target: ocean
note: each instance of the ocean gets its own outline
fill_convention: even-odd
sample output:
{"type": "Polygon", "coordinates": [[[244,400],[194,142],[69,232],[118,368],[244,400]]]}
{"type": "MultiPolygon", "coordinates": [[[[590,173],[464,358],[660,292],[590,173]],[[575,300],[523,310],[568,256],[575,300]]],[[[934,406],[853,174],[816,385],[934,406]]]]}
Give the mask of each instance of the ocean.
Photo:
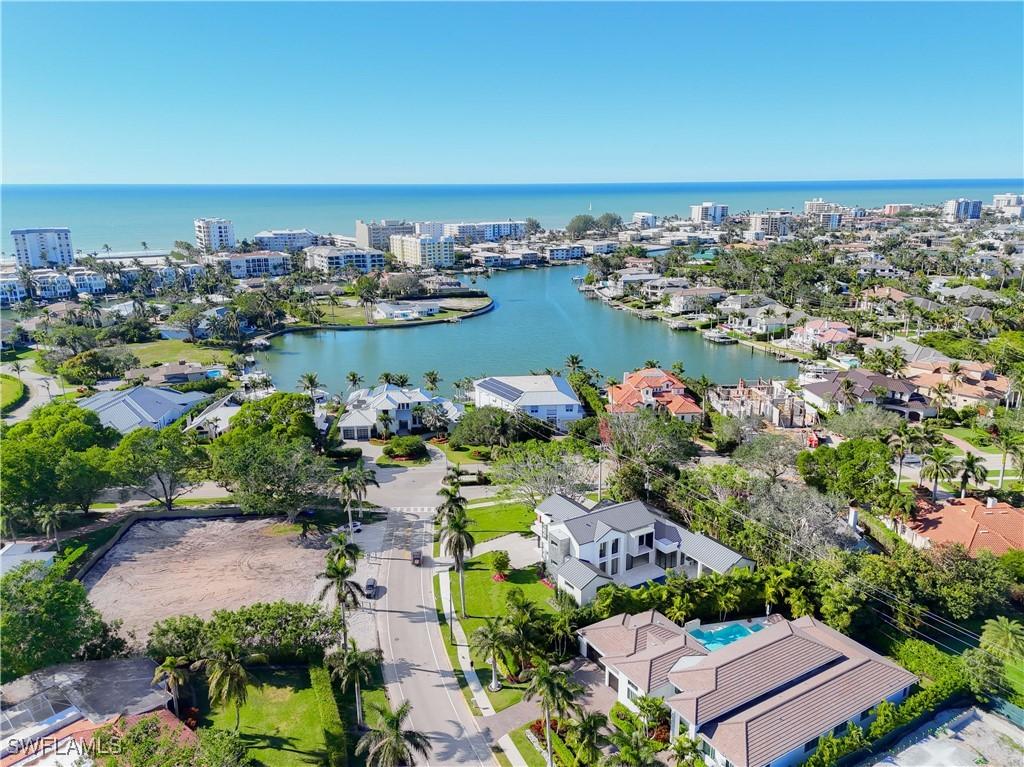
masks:
{"type": "Polygon", "coordinates": [[[963,196],[990,202],[994,193],[1023,190],[1023,179],[972,179],[956,180],[636,183],[610,184],[487,185],[4,185],[0,191],[0,222],[4,229],[49,226],[70,226],[74,248],[88,252],[100,250],[105,244],[116,250],[138,250],[144,241],[152,249],[169,249],[175,240],[193,240],[192,220],[197,217],[222,217],[232,219],[239,239],[269,228],[308,228],[321,233],[353,234],[356,218],[461,221],[537,218],[544,226],[562,226],[575,214],[613,212],[628,219],[634,211],[688,215],[689,205],[708,200],[728,204],[732,212],[753,211],[775,208],[802,210],[803,200],[819,197],[846,205],[876,206],[891,202],[926,204],[963,196]]]}

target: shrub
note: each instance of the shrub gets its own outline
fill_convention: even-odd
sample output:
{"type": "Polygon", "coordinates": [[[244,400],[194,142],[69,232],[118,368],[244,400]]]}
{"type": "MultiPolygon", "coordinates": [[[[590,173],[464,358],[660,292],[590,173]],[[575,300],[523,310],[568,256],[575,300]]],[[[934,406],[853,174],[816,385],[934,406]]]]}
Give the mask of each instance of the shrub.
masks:
{"type": "Polygon", "coordinates": [[[362,457],[362,449],[359,447],[337,447],[326,450],[326,453],[329,457],[340,461],[350,462],[354,462],[358,460],[362,457]]]}
{"type": "Polygon", "coordinates": [[[628,735],[637,729],[639,725],[636,715],[627,708],[620,702],[616,702],[609,711],[609,721],[623,733],[628,735]]]}
{"type": "Polygon", "coordinates": [[[91,349],[67,359],[60,364],[57,370],[69,383],[76,385],[82,384],[93,385],[99,379],[116,377],[138,364],[138,359],[129,352],[119,352],[113,349],[91,349]]]}
{"type": "Polygon", "coordinates": [[[348,759],[348,750],[345,730],[334,693],[329,672],[323,665],[312,665],[309,669],[310,681],[317,701],[328,758],[327,763],[329,767],[346,767],[348,759]]]}
{"type": "Polygon", "coordinates": [[[180,392],[195,392],[195,391],[212,394],[222,390],[225,395],[229,388],[223,378],[218,377],[216,378],[205,378],[180,384],[175,384],[170,387],[180,392]]]}
{"type": "Polygon", "coordinates": [[[397,457],[411,459],[421,458],[427,454],[426,448],[421,438],[414,436],[393,436],[384,447],[382,452],[387,456],[393,458],[397,457]]]}

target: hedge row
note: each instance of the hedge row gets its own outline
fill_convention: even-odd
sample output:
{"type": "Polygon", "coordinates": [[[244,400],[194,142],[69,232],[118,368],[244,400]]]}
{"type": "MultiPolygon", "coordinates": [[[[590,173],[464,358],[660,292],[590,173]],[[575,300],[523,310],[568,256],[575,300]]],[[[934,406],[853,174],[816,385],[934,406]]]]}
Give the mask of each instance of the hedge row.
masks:
{"type": "Polygon", "coordinates": [[[348,747],[346,734],[328,670],[322,665],[310,665],[309,672],[311,685],[317,700],[327,753],[327,767],[348,767],[348,747]]]}
{"type": "Polygon", "coordinates": [[[634,714],[620,702],[616,702],[609,711],[609,721],[622,732],[627,735],[636,730],[637,726],[636,718],[634,714]]]}

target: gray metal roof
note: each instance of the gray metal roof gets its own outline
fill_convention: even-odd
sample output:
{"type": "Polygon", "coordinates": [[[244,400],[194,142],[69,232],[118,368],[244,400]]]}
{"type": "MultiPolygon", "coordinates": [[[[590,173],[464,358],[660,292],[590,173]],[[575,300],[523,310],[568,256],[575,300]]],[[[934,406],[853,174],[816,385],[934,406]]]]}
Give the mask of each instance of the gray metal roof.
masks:
{"type": "Polygon", "coordinates": [[[554,520],[558,522],[563,522],[569,519],[588,513],[588,511],[585,507],[561,494],[555,494],[548,497],[537,506],[537,510],[549,516],[554,520]]]}
{"type": "Polygon", "coordinates": [[[596,537],[601,523],[608,528],[622,532],[629,532],[654,523],[658,518],[648,506],[640,501],[630,501],[595,510],[567,520],[565,524],[570,533],[578,543],[592,542],[596,537]]]}
{"type": "Polygon", "coordinates": [[[748,558],[707,536],[687,530],[681,527],[676,527],[680,538],[680,548],[687,556],[720,573],[724,573],[734,566],[751,563],[748,558]]]}
{"type": "Polygon", "coordinates": [[[210,396],[200,392],[179,392],[170,388],[138,386],[127,390],[100,392],[81,401],[79,406],[96,412],[103,424],[117,429],[123,433],[142,427],[155,427],[170,414],[174,419],[186,411],[191,405],[210,396]]]}
{"type": "Polygon", "coordinates": [[[573,557],[568,557],[559,568],[557,575],[577,589],[583,589],[596,579],[603,579],[610,582],[611,578],[588,563],[573,557]]]}

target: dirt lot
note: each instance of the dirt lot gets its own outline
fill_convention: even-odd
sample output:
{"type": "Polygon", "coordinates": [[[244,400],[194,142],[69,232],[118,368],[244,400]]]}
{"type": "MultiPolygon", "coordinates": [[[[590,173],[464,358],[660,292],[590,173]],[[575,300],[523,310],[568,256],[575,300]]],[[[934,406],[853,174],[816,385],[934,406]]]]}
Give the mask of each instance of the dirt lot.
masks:
{"type": "Polygon", "coordinates": [[[982,764],[992,767],[1020,767],[1024,762],[1024,745],[1021,731],[1000,717],[974,709],[943,712],[903,740],[885,757],[874,762],[874,767],[969,767],[982,764]]]}
{"type": "Polygon", "coordinates": [[[143,644],[154,621],[184,613],[208,617],[214,610],[263,601],[310,601],[315,598],[314,575],[322,569],[325,550],[315,543],[301,543],[296,534],[274,519],[188,519],[171,521],[149,521],[136,523],[107,555],[83,579],[92,602],[106,619],[121,619],[124,632],[134,632],[137,641],[143,644]]]}

